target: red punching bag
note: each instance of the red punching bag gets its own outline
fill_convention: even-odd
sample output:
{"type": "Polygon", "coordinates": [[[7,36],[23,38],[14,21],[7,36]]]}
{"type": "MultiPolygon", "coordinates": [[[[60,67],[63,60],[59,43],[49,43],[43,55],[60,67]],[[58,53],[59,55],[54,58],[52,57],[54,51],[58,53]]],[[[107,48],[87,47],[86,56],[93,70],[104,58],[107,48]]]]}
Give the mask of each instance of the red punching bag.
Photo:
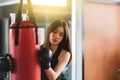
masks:
{"type": "Polygon", "coordinates": [[[38,30],[39,29],[36,24],[35,18],[33,14],[32,7],[31,9],[31,4],[30,0],[27,1],[28,7],[28,15],[30,20],[28,21],[23,21],[21,20],[21,16],[22,6],[23,0],[21,0],[20,3],[19,10],[16,18],[16,22],[12,24],[9,30],[9,52],[12,56],[14,58],[15,68],[13,72],[11,72],[10,76],[10,80],[42,80],[40,79],[41,75],[40,72],[40,67],[39,62],[37,56],[38,51],[40,48],[40,42],[39,42],[40,40],[38,30]]]}

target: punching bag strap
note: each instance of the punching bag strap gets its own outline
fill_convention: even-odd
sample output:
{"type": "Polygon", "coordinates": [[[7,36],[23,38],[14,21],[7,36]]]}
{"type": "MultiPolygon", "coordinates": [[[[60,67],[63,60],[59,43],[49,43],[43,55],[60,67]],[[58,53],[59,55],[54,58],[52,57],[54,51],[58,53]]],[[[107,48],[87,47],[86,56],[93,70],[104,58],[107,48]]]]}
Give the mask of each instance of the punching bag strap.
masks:
{"type": "Polygon", "coordinates": [[[20,3],[17,15],[16,16],[15,22],[21,22],[22,18],[22,14],[21,16],[22,12],[22,6],[23,0],[20,0],[20,3]]]}
{"type": "Polygon", "coordinates": [[[17,13],[15,21],[17,24],[15,31],[15,45],[18,45],[19,35],[19,33],[20,23],[22,19],[22,14],[21,16],[22,12],[22,6],[23,0],[20,0],[20,5],[19,6],[18,13],[17,13]]]}
{"type": "Polygon", "coordinates": [[[38,44],[38,38],[37,29],[36,20],[34,15],[32,6],[31,1],[32,0],[27,0],[28,10],[28,15],[30,19],[30,20],[35,26],[35,34],[36,40],[36,44],[38,44]]]}
{"type": "MultiPolygon", "coordinates": [[[[16,16],[15,22],[17,23],[15,34],[15,45],[18,45],[19,35],[20,22],[22,21],[22,8],[23,0],[20,0],[20,4],[18,12],[16,16]]],[[[27,0],[28,10],[29,21],[34,24],[35,31],[36,43],[37,44],[38,44],[38,40],[37,27],[35,17],[33,11],[32,5],[30,0],[27,0]]]]}

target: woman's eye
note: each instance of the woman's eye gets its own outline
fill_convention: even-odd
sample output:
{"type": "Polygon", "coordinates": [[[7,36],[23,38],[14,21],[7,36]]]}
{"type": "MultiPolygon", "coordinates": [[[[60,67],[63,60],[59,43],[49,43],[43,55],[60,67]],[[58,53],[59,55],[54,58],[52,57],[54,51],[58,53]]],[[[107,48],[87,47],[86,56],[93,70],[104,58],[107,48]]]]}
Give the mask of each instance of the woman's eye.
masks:
{"type": "Polygon", "coordinates": [[[53,31],[53,33],[57,33],[57,31],[53,31]]]}
{"type": "Polygon", "coordinates": [[[65,36],[63,35],[65,34],[60,34],[61,37],[65,36]]]}

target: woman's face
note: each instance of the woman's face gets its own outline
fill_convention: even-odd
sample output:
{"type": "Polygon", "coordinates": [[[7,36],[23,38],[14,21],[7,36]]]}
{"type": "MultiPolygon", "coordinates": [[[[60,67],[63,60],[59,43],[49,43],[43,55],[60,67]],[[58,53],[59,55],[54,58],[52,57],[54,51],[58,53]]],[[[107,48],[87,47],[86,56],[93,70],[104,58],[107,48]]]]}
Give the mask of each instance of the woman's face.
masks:
{"type": "Polygon", "coordinates": [[[64,28],[62,26],[58,26],[60,27],[56,28],[56,30],[54,30],[54,31],[50,33],[49,38],[50,44],[53,45],[58,45],[62,40],[64,36],[64,28]]]}

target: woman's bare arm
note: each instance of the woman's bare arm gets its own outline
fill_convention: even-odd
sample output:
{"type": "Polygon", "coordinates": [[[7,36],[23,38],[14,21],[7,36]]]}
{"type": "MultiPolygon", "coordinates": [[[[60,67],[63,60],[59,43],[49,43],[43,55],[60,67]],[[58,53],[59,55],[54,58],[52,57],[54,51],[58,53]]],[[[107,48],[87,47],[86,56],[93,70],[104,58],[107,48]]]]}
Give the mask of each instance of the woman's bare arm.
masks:
{"type": "Polygon", "coordinates": [[[64,69],[68,63],[70,58],[70,53],[64,50],[62,50],[58,58],[58,62],[54,70],[51,68],[45,70],[45,72],[47,76],[49,79],[50,80],[56,80],[57,78],[61,73],[64,69]]]}

